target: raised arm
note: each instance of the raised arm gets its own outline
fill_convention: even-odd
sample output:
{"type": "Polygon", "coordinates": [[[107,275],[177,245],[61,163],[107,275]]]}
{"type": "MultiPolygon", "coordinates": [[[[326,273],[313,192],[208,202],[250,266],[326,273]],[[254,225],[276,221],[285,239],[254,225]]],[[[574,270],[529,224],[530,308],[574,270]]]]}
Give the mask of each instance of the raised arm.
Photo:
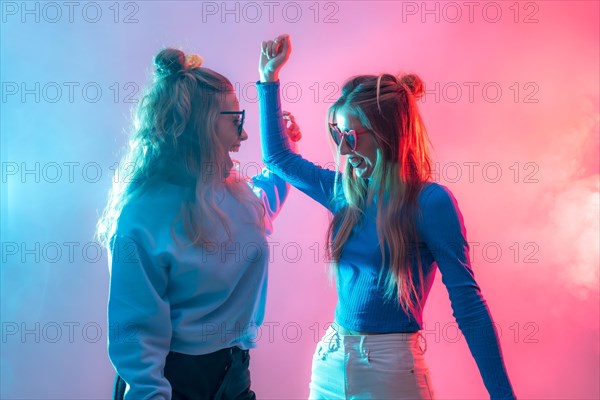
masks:
{"type": "MultiPolygon", "coordinates": [[[[266,220],[267,234],[273,234],[273,226],[272,222],[276,217],[281,209],[286,199],[289,192],[289,183],[278,176],[267,168],[263,168],[261,172],[252,178],[253,184],[253,189],[256,195],[261,199],[266,211],[266,220]]],[[[299,141],[302,135],[293,115],[289,112],[283,110],[283,118],[291,123],[285,126],[285,131],[292,149],[295,153],[296,149],[295,143],[299,141]]]]}
{"type": "Polygon", "coordinates": [[[155,399],[166,400],[171,399],[171,385],[164,376],[165,359],[169,352],[172,332],[170,317],[170,308],[165,296],[167,285],[167,270],[154,264],[142,246],[130,237],[116,236],[111,248],[110,269],[110,288],[108,304],[108,322],[111,332],[108,345],[109,358],[118,374],[128,385],[124,400],[155,399]]]}
{"type": "Polygon", "coordinates": [[[306,160],[291,150],[282,111],[279,90],[279,71],[291,54],[291,43],[288,35],[283,35],[272,41],[263,42],[259,64],[260,81],[257,85],[259,98],[261,143],[263,160],[269,169],[288,182],[320,203],[329,208],[335,179],[336,172],[322,168],[306,160]]]}
{"type": "Polygon", "coordinates": [[[425,242],[432,253],[442,275],[442,280],[448,291],[454,316],[468,344],[470,351],[476,362],[484,383],[492,399],[516,399],[509,379],[503,359],[499,341],[490,311],[475,279],[469,258],[469,251],[463,219],[456,201],[451,192],[442,186],[436,185],[423,202],[423,233],[425,242]]]}
{"type": "Polygon", "coordinates": [[[289,190],[289,184],[265,167],[261,173],[253,177],[254,191],[262,200],[269,218],[273,219],[277,216],[287,197],[289,190]]]}

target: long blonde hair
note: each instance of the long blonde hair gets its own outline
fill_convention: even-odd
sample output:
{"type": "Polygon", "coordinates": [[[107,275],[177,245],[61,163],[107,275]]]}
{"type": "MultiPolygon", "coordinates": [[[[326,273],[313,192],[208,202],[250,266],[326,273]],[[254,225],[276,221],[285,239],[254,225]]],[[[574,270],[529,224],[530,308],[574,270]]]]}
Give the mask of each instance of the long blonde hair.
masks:
{"type": "Polygon", "coordinates": [[[423,275],[418,252],[418,239],[416,230],[415,215],[418,210],[418,197],[424,183],[431,180],[431,162],[428,149],[429,139],[416,103],[423,94],[423,83],[417,75],[409,74],[398,78],[387,73],[379,76],[365,75],[352,78],[343,85],[341,97],[329,108],[329,121],[335,121],[336,112],[343,108],[356,117],[366,129],[372,132],[378,145],[377,154],[371,180],[357,177],[348,162],[342,175],[342,194],[336,178],[333,201],[345,199],[345,206],[334,214],[327,232],[328,254],[332,262],[333,273],[336,273],[343,248],[353,229],[364,217],[364,209],[376,199],[377,205],[376,227],[383,261],[378,282],[384,281],[385,297],[389,300],[396,296],[403,310],[412,315],[421,308],[419,288],[423,290],[423,275]],[[414,249],[417,253],[418,273],[415,285],[410,258],[414,249]],[[385,268],[387,247],[390,255],[389,268],[385,268]]]}
{"type": "MultiPolygon", "coordinates": [[[[107,204],[97,226],[97,237],[102,244],[108,247],[116,231],[118,220],[125,205],[132,199],[150,187],[167,182],[174,182],[190,187],[190,197],[182,200],[179,218],[183,220],[186,233],[195,247],[209,243],[214,228],[220,221],[230,240],[229,218],[217,205],[215,189],[224,184],[223,179],[224,158],[229,150],[218,144],[216,127],[225,95],[234,92],[231,82],[225,77],[210,69],[187,64],[184,53],[178,49],[167,48],[160,51],[154,58],[155,72],[153,82],[149,85],[134,112],[134,123],[127,153],[119,165],[134,169],[127,179],[114,180],[107,204]]],[[[264,208],[249,188],[247,182],[233,175],[225,183],[225,189],[249,206],[250,215],[255,215],[256,223],[264,230],[264,208]]],[[[174,222],[170,232],[176,240],[173,228],[174,222]]]]}

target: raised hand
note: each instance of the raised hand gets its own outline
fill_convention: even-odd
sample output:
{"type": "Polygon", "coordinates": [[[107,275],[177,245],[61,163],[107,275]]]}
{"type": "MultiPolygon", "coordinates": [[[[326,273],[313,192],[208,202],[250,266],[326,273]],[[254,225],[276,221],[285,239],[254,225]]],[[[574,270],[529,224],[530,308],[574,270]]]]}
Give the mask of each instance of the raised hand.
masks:
{"type": "Polygon", "coordinates": [[[259,74],[261,82],[273,82],[279,80],[279,72],[290,56],[292,48],[289,34],[282,34],[273,40],[263,41],[261,47],[261,52],[259,62],[259,74]]]}
{"type": "Polygon", "coordinates": [[[287,111],[283,111],[283,118],[286,124],[286,132],[289,138],[293,142],[297,142],[301,139],[302,135],[299,126],[296,122],[295,117],[291,113],[287,111]]]}

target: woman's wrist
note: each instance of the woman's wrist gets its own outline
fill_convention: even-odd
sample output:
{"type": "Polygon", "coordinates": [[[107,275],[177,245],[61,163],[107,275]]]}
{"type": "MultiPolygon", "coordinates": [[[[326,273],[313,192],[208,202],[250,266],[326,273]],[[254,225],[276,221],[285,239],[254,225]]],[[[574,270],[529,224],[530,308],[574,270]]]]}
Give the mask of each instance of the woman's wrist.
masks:
{"type": "Polygon", "coordinates": [[[279,73],[277,72],[273,72],[271,73],[267,73],[261,74],[260,78],[260,82],[263,83],[275,82],[279,80],[279,73]]]}

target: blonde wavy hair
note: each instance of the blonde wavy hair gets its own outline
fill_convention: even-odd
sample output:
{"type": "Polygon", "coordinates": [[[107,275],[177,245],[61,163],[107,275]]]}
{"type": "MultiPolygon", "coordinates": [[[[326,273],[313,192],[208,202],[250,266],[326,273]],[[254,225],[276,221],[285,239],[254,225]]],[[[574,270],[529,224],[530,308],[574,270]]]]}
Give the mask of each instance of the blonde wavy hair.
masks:
{"type": "Polygon", "coordinates": [[[264,207],[248,186],[248,181],[232,174],[224,183],[224,158],[229,150],[219,145],[216,128],[225,94],[234,93],[233,85],[227,78],[210,69],[198,66],[201,61],[187,56],[180,50],[167,48],[160,51],[154,58],[154,77],[134,111],[134,121],[127,152],[119,165],[135,168],[129,178],[114,180],[107,204],[97,225],[96,236],[104,246],[109,247],[117,228],[117,222],[126,204],[149,188],[169,182],[174,182],[190,187],[190,197],[182,200],[180,214],[171,227],[171,234],[176,241],[173,225],[182,218],[186,233],[194,246],[201,246],[211,242],[211,233],[220,221],[231,241],[228,216],[218,207],[215,189],[222,186],[249,207],[249,214],[264,232],[264,207]]]}

